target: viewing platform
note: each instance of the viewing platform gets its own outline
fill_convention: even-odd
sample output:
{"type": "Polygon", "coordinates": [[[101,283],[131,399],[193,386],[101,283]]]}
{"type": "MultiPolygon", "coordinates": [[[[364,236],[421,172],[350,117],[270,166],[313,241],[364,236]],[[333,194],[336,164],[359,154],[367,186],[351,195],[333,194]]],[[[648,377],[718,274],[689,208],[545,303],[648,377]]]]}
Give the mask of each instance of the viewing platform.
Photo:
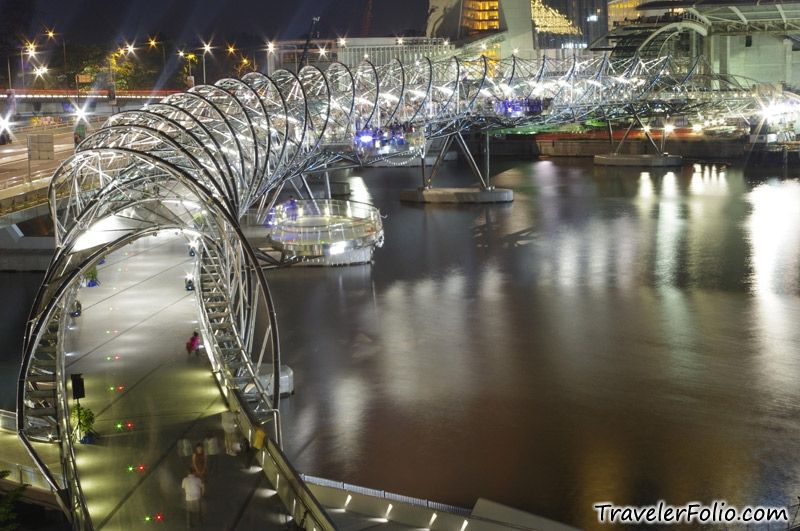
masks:
{"type": "Polygon", "coordinates": [[[371,262],[375,247],[382,247],[384,238],[382,220],[378,209],[370,205],[356,202],[330,199],[315,199],[311,200],[290,200],[275,207],[267,217],[267,240],[272,248],[288,256],[300,257],[306,265],[345,265],[371,262]]]}

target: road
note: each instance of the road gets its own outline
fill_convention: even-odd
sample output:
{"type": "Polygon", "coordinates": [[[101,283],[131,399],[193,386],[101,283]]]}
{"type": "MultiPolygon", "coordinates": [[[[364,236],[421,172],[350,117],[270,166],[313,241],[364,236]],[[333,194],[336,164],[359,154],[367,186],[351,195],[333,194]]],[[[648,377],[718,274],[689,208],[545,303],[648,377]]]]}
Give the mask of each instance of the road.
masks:
{"type": "MultiPolygon", "coordinates": [[[[14,143],[0,146],[0,191],[24,183],[28,175],[27,150],[27,134],[22,134],[15,137],[14,143]]],[[[60,163],[74,152],[74,145],[71,131],[60,131],[54,134],[54,160],[40,161],[31,161],[31,180],[51,176],[60,163]]]]}

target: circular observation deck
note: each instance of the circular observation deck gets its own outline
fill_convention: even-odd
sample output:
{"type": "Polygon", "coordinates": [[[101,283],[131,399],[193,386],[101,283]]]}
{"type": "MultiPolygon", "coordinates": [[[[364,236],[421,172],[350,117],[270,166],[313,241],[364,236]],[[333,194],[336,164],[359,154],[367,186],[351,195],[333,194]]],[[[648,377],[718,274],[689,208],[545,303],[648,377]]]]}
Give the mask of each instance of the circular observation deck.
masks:
{"type": "Polygon", "coordinates": [[[305,263],[324,265],[340,265],[370,262],[374,248],[382,246],[384,236],[381,216],[379,210],[371,205],[349,201],[329,199],[297,200],[292,199],[276,206],[269,214],[267,222],[268,232],[267,237],[274,248],[288,255],[301,257],[305,263]]]}

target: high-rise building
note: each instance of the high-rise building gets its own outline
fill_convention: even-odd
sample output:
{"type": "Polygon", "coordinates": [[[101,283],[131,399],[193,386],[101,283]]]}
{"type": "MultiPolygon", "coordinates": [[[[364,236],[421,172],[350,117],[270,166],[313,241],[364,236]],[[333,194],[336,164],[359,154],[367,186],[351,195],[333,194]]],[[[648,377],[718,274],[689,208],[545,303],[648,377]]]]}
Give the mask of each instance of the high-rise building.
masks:
{"type": "Polygon", "coordinates": [[[581,37],[573,41],[588,46],[608,32],[608,0],[545,0],[546,4],[560,12],[570,20],[575,26],[581,30],[581,37]]]}
{"type": "Polygon", "coordinates": [[[542,48],[587,47],[591,40],[604,36],[607,29],[605,0],[430,0],[426,33],[428,37],[446,38],[458,42],[470,41],[476,38],[497,36],[496,45],[486,54],[506,56],[514,53],[523,57],[537,55],[542,48]]]}

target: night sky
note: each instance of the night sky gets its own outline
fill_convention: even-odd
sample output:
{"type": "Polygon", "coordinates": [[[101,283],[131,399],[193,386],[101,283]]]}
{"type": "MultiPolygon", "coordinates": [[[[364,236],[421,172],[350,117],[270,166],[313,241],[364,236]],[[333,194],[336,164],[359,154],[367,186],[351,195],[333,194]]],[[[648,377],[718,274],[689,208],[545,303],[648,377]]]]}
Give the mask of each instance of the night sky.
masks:
{"type": "MultiPolygon", "coordinates": [[[[322,17],[318,29],[322,36],[346,35],[352,37],[361,36],[362,22],[366,0],[234,0],[27,0],[35,4],[35,13],[29,29],[30,35],[40,31],[43,25],[54,26],[58,32],[65,32],[73,42],[99,42],[137,40],[143,41],[147,36],[159,32],[173,39],[187,41],[214,36],[220,40],[233,40],[242,35],[258,36],[267,39],[296,39],[306,36],[312,16],[322,17]]],[[[383,36],[407,34],[409,29],[424,30],[428,0],[373,0],[373,13],[370,36],[383,36]]],[[[0,14],[17,2],[12,0],[0,0],[0,14]]]]}

